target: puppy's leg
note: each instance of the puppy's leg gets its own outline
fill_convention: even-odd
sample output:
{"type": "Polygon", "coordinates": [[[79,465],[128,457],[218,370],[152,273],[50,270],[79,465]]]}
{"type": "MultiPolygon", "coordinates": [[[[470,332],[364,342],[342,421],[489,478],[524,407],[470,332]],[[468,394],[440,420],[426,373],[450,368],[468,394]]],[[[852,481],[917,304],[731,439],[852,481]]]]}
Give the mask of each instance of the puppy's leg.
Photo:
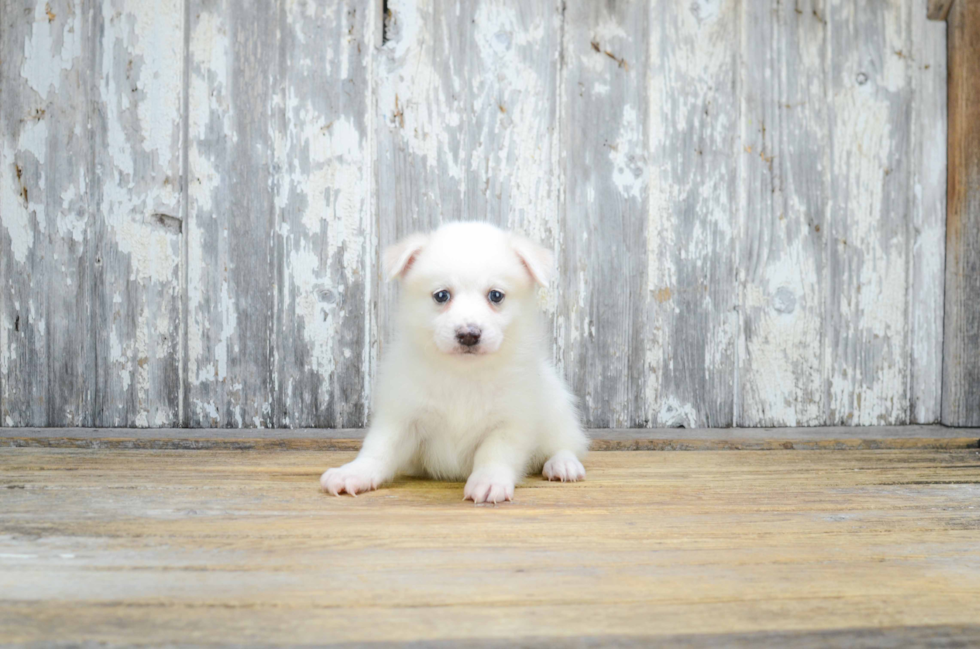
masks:
{"type": "Polygon", "coordinates": [[[547,480],[576,481],[585,479],[585,470],[581,462],[587,453],[589,441],[582,429],[571,398],[555,377],[555,384],[551,386],[550,395],[546,402],[546,413],[542,423],[543,429],[542,438],[537,456],[545,460],[541,473],[547,480]]]}
{"type": "Polygon", "coordinates": [[[352,496],[375,489],[382,484],[394,478],[397,472],[409,461],[414,450],[414,445],[405,426],[392,422],[378,422],[372,426],[365,438],[363,446],[356,459],[340,467],[329,469],[319,478],[322,490],[336,496],[346,492],[352,496]]]}
{"type": "Polygon", "coordinates": [[[464,487],[464,500],[472,500],[475,504],[504,502],[513,500],[515,483],[523,474],[527,459],[527,452],[518,441],[517,431],[509,427],[492,433],[481,444],[475,452],[473,470],[464,487]]]}

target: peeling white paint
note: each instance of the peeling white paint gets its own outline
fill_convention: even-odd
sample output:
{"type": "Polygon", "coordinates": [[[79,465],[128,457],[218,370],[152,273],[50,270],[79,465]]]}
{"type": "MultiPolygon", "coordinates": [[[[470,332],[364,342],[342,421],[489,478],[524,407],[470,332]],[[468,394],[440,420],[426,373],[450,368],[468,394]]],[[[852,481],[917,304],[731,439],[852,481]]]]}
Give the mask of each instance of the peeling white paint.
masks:
{"type": "Polygon", "coordinates": [[[5,145],[0,148],[0,221],[11,241],[11,249],[14,259],[19,263],[24,263],[30,250],[34,244],[34,233],[29,212],[22,198],[22,191],[16,176],[16,167],[11,155],[12,151],[5,145]]]}
{"type": "Polygon", "coordinates": [[[338,317],[338,308],[343,302],[342,296],[337,296],[333,305],[323,304],[318,298],[318,292],[324,285],[318,273],[318,257],[310,251],[292,250],[290,255],[287,267],[293,285],[296,314],[303,322],[303,333],[310,352],[309,356],[311,369],[327,379],[335,371],[334,346],[337,337],[338,317]]]}
{"type": "Polygon", "coordinates": [[[21,74],[31,87],[42,97],[46,97],[50,91],[61,86],[62,73],[72,69],[81,53],[82,23],[81,7],[69,12],[70,23],[64,19],[55,21],[49,19],[44,2],[36,2],[34,10],[34,19],[30,36],[24,42],[24,62],[21,69],[21,74]]]}
{"type": "Polygon", "coordinates": [[[658,416],[658,425],[662,427],[671,428],[675,427],[694,428],[698,427],[698,417],[697,412],[693,405],[689,403],[682,403],[676,398],[671,396],[665,399],[660,405],[658,416]]]}
{"type": "Polygon", "coordinates": [[[46,155],[48,143],[48,130],[46,120],[31,120],[23,123],[16,146],[10,147],[5,143],[0,149],[0,221],[11,240],[11,249],[17,262],[24,263],[30,250],[34,244],[34,225],[41,232],[45,232],[46,214],[46,205],[44,201],[46,155]],[[37,179],[28,188],[30,168],[36,168],[37,179]]]}
{"type": "Polygon", "coordinates": [[[113,233],[119,250],[130,255],[134,280],[143,283],[150,281],[165,284],[174,281],[179,260],[176,235],[149,220],[150,214],[159,211],[176,215],[178,202],[176,169],[171,166],[179,146],[181,60],[182,50],[173,40],[173,36],[181,33],[183,13],[178,2],[171,0],[164,6],[144,0],[124,0],[121,12],[113,12],[110,2],[104,7],[109,18],[105,27],[105,37],[110,45],[103,59],[101,88],[106,109],[108,157],[112,164],[112,179],[103,185],[103,214],[113,233]],[[135,177],[135,162],[140,155],[150,155],[161,173],[172,175],[168,184],[161,178],[135,177]],[[122,79],[117,73],[120,65],[128,72],[122,79]],[[133,120],[131,98],[136,102],[136,114],[133,120]],[[129,89],[118,85],[123,82],[134,85],[129,89]]]}
{"type": "MultiPolygon", "coordinates": [[[[650,27],[644,62],[620,55],[641,50],[619,7],[602,7],[587,25],[560,25],[560,13],[495,2],[453,6],[441,13],[429,3],[391,0],[392,38],[375,53],[376,16],[365,22],[367,34],[348,33],[349,17],[339,6],[287,3],[282,29],[291,31],[288,77],[275,79],[268,105],[275,193],[283,283],[269,302],[300,324],[296,350],[310,373],[276,377],[290,424],[309,375],[319,382],[324,404],[355,359],[370,373],[376,348],[374,278],[376,247],[375,216],[374,170],[393,161],[375,158],[376,151],[394,149],[418,176],[400,229],[414,229],[421,220],[475,216],[449,212],[454,199],[541,242],[605,254],[624,243],[601,232],[572,232],[559,216],[569,209],[606,210],[618,200],[646,211],[646,243],[631,246],[630,268],[646,270],[647,283],[638,296],[648,317],[636,360],[615,349],[604,362],[643,367],[644,407],[652,425],[700,425],[719,376],[728,370],[736,344],[741,361],[732,380],[743,396],[741,423],[819,424],[829,415],[853,423],[894,423],[917,394],[937,400],[941,318],[945,129],[935,105],[913,115],[913,226],[884,237],[897,186],[887,169],[908,144],[901,120],[914,81],[916,93],[945,97],[945,68],[916,48],[923,33],[912,21],[923,0],[868,6],[832,0],[821,23],[798,23],[773,52],[789,44],[810,75],[777,65],[758,74],[768,86],[810,96],[808,136],[834,152],[812,162],[831,199],[817,215],[805,184],[778,166],[802,155],[776,121],[764,135],[744,77],[732,77],[746,39],[747,3],[703,1],[648,9],[650,27]],[[562,205],[568,153],[558,147],[561,132],[586,126],[565,123],[579,100],[608,101],[609,145],[581,157],[601,170],[572,206],[562,205]],[[676,382],[695,325],[711,333],[698,343],[706,361],[696,389],[676,382]],[[332,103],[333,84],[311,92],[303,79],[323,75],[366,93],[368,118],[345,102],[332,103]],[[706,283],[728,256],[739,261],[737,313],[723,291],[706,283]],[[365,348],[354,348],[337,335],[364,308],[365,348]],[[556,71],[560,57],[591,75],[580,87],[566,88],[556,71]],[[746,186],[788,214],[746,214],[746,186]],[[840,47],[841,32],[858,23],[875,32],[852,50],[840,47]],[[467,21],[466,57],[454,51],[453,28],[467,21]],[[737,201],[729,171],[736,164],[742,189],[737,201]],[[769,219],[766,229],[745,227],[756,216],[769,219]],[[839,268],[827,269],[829,250],[843,261],[839,268]],[[772,199],[761,195],[772,178],[772,199]]],[[[176,1],[106,0],[96,101],[106,123],[105,149],[97,152],[98,180],[79,165],[72,174],[53,173],[50,151],[64,134],[44,118],[4,114],[0,147],[0,239],[17,265],[44,258],[71,292],[82,288],[72,272],[96,231],[88,197],[100,197],[107,257],[130,265],[130,276],[112,280],[108,373],[120,401],[112,415],[120,423],[143,426],[173,423],[155,401],[161,368],[173,362],[179,271],[180,233],[152,218],[155,213],[179,217],[183,5],[176,1]],[[26,202],[15,170],[20,165],[29,192],[26,202]],[[50,236],[69,244],[51,252],[50,236]]],[[[221,148],[237,140],[232,68],[240,43],[230,40],[228,15],[206,8],[192,13],[189,93],[189,219],[181,225],[186,239],[187,365],[190,410],[204,423],[260,426],[273,420],[270,404],[236,368],[243,303],[230,280],[235,266],[225,218],[212,199],[231,189],[235,173],[221,148]]],[[[2,82],[24,88],[25,106],[49,106],[53,118],[85,69],[83,10],[64,10],[52,21],[38,3],[26,38],[13,44],[21,77],[2,82]]],[[[555,320],[560,362],[577,373],[589,347],[625,333],[587,311],[597,291],[595,258],[571,259],[565,291],[541,292],[541,305],[555,320]]],[[[0,373],[6,382],[18,349],[10,310],[28,309],[37,345],[44,346],[45,303],[33,299],[27,304],[6,302],[0,318],[0,373]]],[[[626,423],[624,382],[585,381],[582,396],[591,417],[626,423]]],[[[930,46],[943,57],[945,40],[933,34],[930,46]]],[[[72,139],[87,138],[86,123],[78,121],[72,139]]],[[[937,406],[918,405],[915,417],[927,417],[937,406]]],[[[790,6],[772,13],[800,22],[790,6]]],[[[64,411],[72,422],[83,417],[73,405],[64,411]]]]}

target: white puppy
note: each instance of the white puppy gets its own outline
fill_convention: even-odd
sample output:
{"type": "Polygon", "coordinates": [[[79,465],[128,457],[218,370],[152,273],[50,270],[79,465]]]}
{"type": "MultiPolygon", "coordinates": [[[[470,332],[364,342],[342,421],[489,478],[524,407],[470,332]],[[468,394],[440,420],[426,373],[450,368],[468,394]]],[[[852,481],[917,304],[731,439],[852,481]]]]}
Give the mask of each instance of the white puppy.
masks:
{"type": "Polygon", "coordinates": [[[367,492],[401,474],[465,481],[464,498],[477,503],[510,501],[516,484],[530,469],[552,480],[577,481],[586,476],[581,460],[589,446],[569,392],[552,365],[537,307],[534,282],[546,285],[554,271],[551,252],[525,239],[481,223],[451,223],[428,235],[413,235],[384,251],[384,266],[389,279],[399,278],[403,284],[395,340],[384,356],[377,384],[372,424],[357,458],[348,464],[327,470],[321,477],[321,488],[334,495],[367,492]]]}

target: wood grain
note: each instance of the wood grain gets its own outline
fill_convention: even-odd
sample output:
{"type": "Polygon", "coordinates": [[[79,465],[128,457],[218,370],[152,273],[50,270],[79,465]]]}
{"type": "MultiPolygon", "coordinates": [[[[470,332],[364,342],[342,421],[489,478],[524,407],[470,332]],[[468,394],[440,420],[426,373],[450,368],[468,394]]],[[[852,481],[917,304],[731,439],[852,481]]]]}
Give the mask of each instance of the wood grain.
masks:
{"type": "Polygon", "coordinates": [[[977,2],[954,2],[948,18],[949,123],[948,207],[946,225],[946,286],[942,416],[943,423],[980,426],[980,82],[977,77],[976,62],[980,53],[980,7],[977,2]]]}
{"type": "Polygon", "coordinates": [[[99,219],[98,196],[85,190],[95,184],[95,142],[89,135],[88,101],[95,99],[98,38],[93,33],[97,19],[92,11],[70,11],[67,3],[52,4],[53,21],[45,13],[43,4],[3,3],[2,96],[0,115],[3,140],[0,152],[0,216],[4,225],[0,241],[0,264],[3,268],[3,322],[0,330],[4,425],[94,425],[96,418],[96,340],[80,333],[91,330],[102,260],[94,222],[99,219]]]}
{"type": "Polygon", "coordinates": [[[910,17],[900,4],[875,5],[843,3],[829,6],[825,16],[830,36],[828,67],[830,135],[829,201],[826,215],[811,226],[819,230],[827,256],[824,279],[826,289],[824,361],[827,390],[827,424],[877,425],[907,423],[909,416],[908,392],[909,380],[909,262],[911,235],[909,136],[911,119],[909,77],[910,17]]]}
{"type": "Polygon", "coordinates": [[[96,175],[84,191],[99,200],[95,221],[97,286],[91,308],[92,320],[72,335],[82,338],[87,330],[95,339],[96,397],[96,426],[171,426],[179,424],[181,313],[180,261],[181,255],[181,132],[183,40],[184,24],[183,3],[176,0],[161,1],[151,13],[137,0],[103,4],[95,13],[97,93],[89,118],[94,122],[93,162],[96,175]]]}
{"type": "Polygon", "coordinates": [[[826,270],[828,263],[824,236],[820,234],[831,200],[828,169],[832,168],[828,117],[826,63],[829,45],[826,20],[822,16],[824,3],[812,2],[779,5],[774,9],[762,3],[744,3],[744,35],[755,46],[745,48],[740,90],[742,103],[741,198],[739,243],[740,311],[741,318],[738,365],[738,424],[762,426],[818,425],[827,422],[826,374],[822,343],[828,323],[826,270]]]}
{"type": "Polygon", "coordinates": [[[278,19],[277,5],[263,2],[228,2],[192,2],[190,6],[189,77],[188,203],[186,242],[186,318],[184,423],[191,426],[273,426],[276,382],[274,356],[278,339],[275,323],[277,296],[277,211],[274,192],[275,172],[274,112],[278,19]]]}
{"type": "Polygon", "coordinates": [[[128,2],[77,6],[67,2],[3,3],[3,134],[0,195],[2,290],[0,340],[2,419],[6,425],[61,425],[164,426],[176,424],[179,393],[179,263],[180,75],[183,17],[179,3],[166,3],[150,15],[128,2]]]}
{"type": "MultiPolygon", "coordinates": [[[[134,0],[88,4],[3,0],[0,5],[0,426],[348,427],[365,425],[377,361],[389,333],[396,290],[376,272],[379,250],[403,235],[457,219],[486,220],[521,231],[555,250],[562,278],[540,298],[554,331],[554,359],[577,393],[588,426],[669,427],[933,423],[980,423],[976,243],[970,178],[949,179],[948,278],[944,278],[945,25],[924,20],[929,0],[852,3],[640,2],[594,3],[422,0],[299,2],[166,1],[148,12],[134,0]]],[[[971,112],[949,132],[950,147],[969,140],[971,112]]],[[[952,94],[969,112],[968,74],[952,94]]],[[[972,42],[950,23],[951,45],[972,42]]],[[[949,14],[963,23],[974,4],[949,14]]],[[[966,147],[950,153],[972,161],[966,147]]]]}
{"type": "Polygon", "coordinates": [[[978,451],[902,451],[727,453],[595,453],[587,459],[588,481],[563,485],[528,479],[508,507],[476,507],[460,500],[461,484],[408,480],[355,499],[323,496],[315,479],[322,468],[352,458],[352,453],[202,451],[104,451],[1,449],[0,474],[4,505],[0,513],[0,634],[12,644],[57,642],[239,644],[372,642],[502,642],[519,638],[562,641],[582,634],[601,646],[618,637],[643,637],[651,644],[670,636],[691,635],[697,644],[725,643],[718,634],[785,637],[821,633],[844,638],[867,634],[891,637],[903,626],[920,629],[908,637],[943,638],[966,633],[980,612],[980,570],[972,559],[980,532],[978,451]]]}
{"type": "Polygon", "coordinates": [[[740,44],[738,4],[730,1],[681,4],[667,1],[653,4],[650,18],[648,108],[650,187],[646,245],[647,279],[647,337],[643,371],[647,374],[646,396],[650,425],[697,427],[734,425],[738,327],[736,257],[740,138],[738,80],[740,44]]]}
{"type": "Polygon", "coordinates": [[[944,277],[946,202],[947,109],[946,78],[946,27],[942,24],[920,20],[923,0],[917,0],[912,7],[912,38],[911,79],[913,96],[911,133],[911,196],[912,216],[909,321],[911,346],[910,353],[910,422],[915,423],[935,423],[941,418],[944,292],[944,277]]]}
{"type": "Polygon", "coordinates": [[[312,2],[279,3],[277,68],[274,81],[275,147],[276,258],[278,297],[275,320],[276,344],[274,376],[276,425],[294,427],[330,427],[361,426],[366,424],[372,351],[370,336],[375,326],[372,301],[376,254],[372,199],[372,130],[373,90],[369,74],[378,14],[369,11],[370,4],[352,1],[312,2]]]}
{"type": "Polygon", "coordinates": [[[646,232],[648,165],[646,86],[647,64],[646,38],[651,11],[645,2],[571,3],[565,12],[562,79],[562,160],[563,188],[559,294],[567,297],[559,302],[558,330],[564,368],[587,425],[602,427],[646,426],[655,423],[648,414],[646,387],[648,375],[643,361],[649,335],[646,319],[648,299],[646,232]]]}

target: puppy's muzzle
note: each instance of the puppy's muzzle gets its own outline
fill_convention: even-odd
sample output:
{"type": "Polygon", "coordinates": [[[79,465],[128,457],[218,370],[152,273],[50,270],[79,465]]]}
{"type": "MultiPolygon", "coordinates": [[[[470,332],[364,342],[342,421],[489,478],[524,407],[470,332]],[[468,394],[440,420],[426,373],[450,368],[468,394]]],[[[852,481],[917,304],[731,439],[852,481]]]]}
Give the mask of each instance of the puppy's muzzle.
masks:
{"type": "Polygon", "coordinates": [[[456,337],[459,344],[468,347],[472,347],[478,344],[482,333],[480,328],[472,325],[468,325],[457,330],[456,337]]]}

